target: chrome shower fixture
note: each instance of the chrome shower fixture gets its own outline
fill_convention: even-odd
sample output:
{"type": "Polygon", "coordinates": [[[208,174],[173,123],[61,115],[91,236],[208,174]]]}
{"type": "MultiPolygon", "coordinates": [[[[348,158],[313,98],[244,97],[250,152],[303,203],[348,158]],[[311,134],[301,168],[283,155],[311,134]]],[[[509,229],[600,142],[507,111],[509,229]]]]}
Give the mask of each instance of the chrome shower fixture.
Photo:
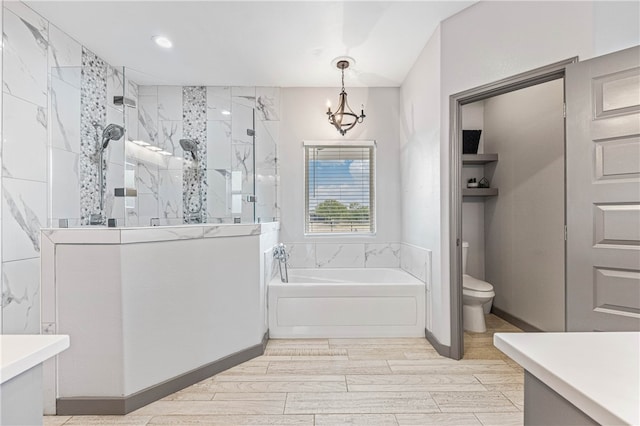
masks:
{"type": "Polygon", "coordinates": [[[103,131],[102,136],[102,140],[101,149],[102,151],[106,149],[108,145],[111,140],[118,140],[122,138],[124,134],[124,127],[112,123],[112,124],[107,125],[103,131]]]}
{"type": "Polygon", "coordinates": [[[179,141],[180,145],[183,150],[191,153],[194,160],[196,160],[196,153],[198,149],[198,147],[196,141],[192,139],[180,139],[179,141]]]}

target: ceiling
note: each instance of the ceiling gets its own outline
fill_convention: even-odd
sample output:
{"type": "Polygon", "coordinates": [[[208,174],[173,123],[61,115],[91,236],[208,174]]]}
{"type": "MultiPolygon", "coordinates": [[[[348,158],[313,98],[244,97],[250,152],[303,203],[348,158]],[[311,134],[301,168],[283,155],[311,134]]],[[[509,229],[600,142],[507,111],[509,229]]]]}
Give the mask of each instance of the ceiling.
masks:
{"type": "Polygon", "coordinates": [[[334,87],[339,85],[340,73],[331,63],[334,58],[345,55],[353,57],[357,62],[346,75],[346,86],[395,87],[401,84],[439,22],[474,3],[469,1],[251,1],[50,1],[25,1],[29,6],[111,64],[127,67],[133,80],[141,84],[211,85],[302,87],[334,87]],[[161,49],[150,38],[155,35],[167,36],[173,43],[172,49],[161,49]]]}

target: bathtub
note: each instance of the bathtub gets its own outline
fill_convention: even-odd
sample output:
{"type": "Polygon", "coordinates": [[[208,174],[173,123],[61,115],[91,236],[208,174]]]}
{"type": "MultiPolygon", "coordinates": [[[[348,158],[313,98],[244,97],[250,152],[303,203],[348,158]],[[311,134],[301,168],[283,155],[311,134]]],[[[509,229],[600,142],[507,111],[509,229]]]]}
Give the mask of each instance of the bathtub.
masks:
{"type": "Polygon", "coordinates": [[[331,338],[386,337],[423,337],[425,328],[425,283],[400,269],[390,268],[321,268],[319,269],[289,269],[289,283],[282,283],[278,273],[269,283],[268,296],[269,335],[273,338],[331,338]]]}

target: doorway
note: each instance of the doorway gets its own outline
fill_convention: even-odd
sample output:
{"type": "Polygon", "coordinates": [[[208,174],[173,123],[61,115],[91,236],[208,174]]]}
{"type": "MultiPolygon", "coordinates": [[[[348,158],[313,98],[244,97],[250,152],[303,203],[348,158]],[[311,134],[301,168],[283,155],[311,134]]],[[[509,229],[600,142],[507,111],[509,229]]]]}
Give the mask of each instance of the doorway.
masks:
{"type": "MultiPolygon", "coordinates": [[[[518,174],[528,164],[521,157],[524,151],[518,152],[519,146],[527,149],[526,145],[514,143],[504,134],[512,130],[521,139],[528,135],[525,130],[502,125],[499,117],[510,115],[515,101],[531,96],[541,95],[543,87],[562,91],[557,95],[564,99],[563,84],[566,66],[578,60],[573,58],[451,96],[451,130],[450,163],[451,177],[450,234],[452,339],[451,344],[451,357],[460,360],[464,354],[464,336],[462,312],[463,280],[463,238],[474,239],[473,245],[469,244],[469,271],[476,279],[485,280],[484,260],[487,256],[487,275],[496,281],[495,293],[501,306],[529,308],[517,292],[531,291],[534,295],[536,290],[528,288],[524,279],[520,289],[506,288],[505,282],[518,284],[513,277],[536,269],[533,265],[517,269],[514,265],[527,263],[526,242],[514,248],[519,235],[527,235],[527,231],[518,233],[518,225],[531,232],[526,223],[513,223],[514,207],[529,202],[529,208],[539,207],[535,201],[526,200],[526,193],[522,193],[521,184],[536,178],[533,174],[518,182],[518,174]],[[481,155],[463,154],[463,130],[478,126],[478,110],[488,105],[486,121],[492,123],[491,139],[485,139],[480,148],[481,155]],[[480,188],[477,192],[473,187],[475,182],[467,182],[475,172],[477,183],[481,176],[488,179],[482,182],[492,190],[480,188]],[[473,214],[486,213],[487,217],[466,217],[467,233],[463,228],[463,211],[473,214]],[[499,169],[500,153],[488,151],[502,151],[509,165],[499,169]],[[505,262],[514,262],[508,268],[495,266],[500,259],[505,262]],[[504,185],[504,197],[500,198],[496,183],[504,185]],[[508,292],[516,292],[515,298],[509,296],[508,292]],[[469,120],[469,115],[474,116],[476,120],[469,120]],[[512,259],[502,259],[513,254],[512,259]]],[[[556,260],[556,282],[563,297],[565,284],[564,262],[565,254],[563,229],[565,224],[564,207],[564,143],[559,146],[562,151],[560,164],[554,164],[556,185],[560,186],[558,203],[562,206],[562,211],[555,213],[554,221],[559,235],[555,244],[561,258],[556,260]]],[[[494,306],[494,311],[500,311],[502,317],[524,329],[528,324],[524,321],[518,324],[518,314],[510,316],[507,311],[494,306]]],[[[520,126],[535,125],[514,114],[509,125],[520,126]]],[[[551,328],[564,330],[564,311],[561,310],[551,328]]],[[[534,192],[540,201],[545,196],[534,186],[534,192]]],[[[562,120],[560,134],[564,141],[564,125],[562,120]]]]}

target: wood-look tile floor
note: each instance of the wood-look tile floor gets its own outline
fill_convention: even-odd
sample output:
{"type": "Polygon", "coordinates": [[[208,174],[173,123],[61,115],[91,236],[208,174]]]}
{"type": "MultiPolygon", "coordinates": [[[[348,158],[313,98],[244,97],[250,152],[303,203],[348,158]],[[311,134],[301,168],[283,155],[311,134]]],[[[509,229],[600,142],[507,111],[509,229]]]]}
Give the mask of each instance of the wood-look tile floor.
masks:
{"type": "Polygon", "coordinates": [[[457,362],[439,356],[426,340],[418,338],[270,340],[264,355],[212,377],[144,407],[126,416],[46,416],[45,426],[72,425],[127,425],[131,426],[162,425],[479,425],[521,425],[523,421],[523,369],[492,346],[494,332],[521,332],[517,328],[493,315],[487,315],[487,333],[465,333],[465,358],[457,362]]]}

